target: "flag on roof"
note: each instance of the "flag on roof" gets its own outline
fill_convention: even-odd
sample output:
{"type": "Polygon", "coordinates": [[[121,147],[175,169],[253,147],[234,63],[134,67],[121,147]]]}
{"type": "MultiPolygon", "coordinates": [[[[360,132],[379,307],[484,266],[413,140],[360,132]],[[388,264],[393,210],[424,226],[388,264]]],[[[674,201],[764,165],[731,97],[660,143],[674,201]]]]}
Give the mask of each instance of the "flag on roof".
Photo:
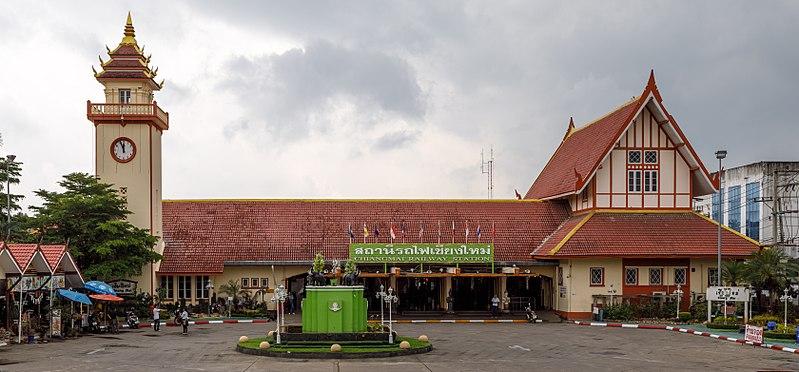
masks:
{"type": "Polygon", "coordinates": [[[476,230],[476,235],[479,239],[481,236],[481,227],[479,224],[476,230]]]}
{"type": "Polygon", "coordinates": [[[364,222],[363,227],[363,237],[365,238],[369,236],[369,231],[367,226],[364,222]]]}
{"type": "Polygon", "coordinates": [[[470,234],[469,225],[468,226],[468,221],[466,221],[465,228],[465,237],[468,238],[470,234]]]}
{"type": "Polygon", "coordinates": [[[424,230],[422,222],[420,221],[419,238],[420,243],[422,240],[424,230]]]}
{"type": "Polygon", "coordinates": [[[352,229],[352,224],[350,223],[348,227],[347,233],[350,239],[355,239],[354,233],[352,229]]]}
{"type": "Polygon", "coordinates": [[[392,241],[397,238],[396,237],[395,232],[393,227],[393,223],[391,223],[390,228],[390,237],[392,241]]]}
{"type": "Polygon", "coordinates": [[[375,239],[376,238],[378,238],[380,234],[379,227],[376,223],[374,230],[375,239]]]}

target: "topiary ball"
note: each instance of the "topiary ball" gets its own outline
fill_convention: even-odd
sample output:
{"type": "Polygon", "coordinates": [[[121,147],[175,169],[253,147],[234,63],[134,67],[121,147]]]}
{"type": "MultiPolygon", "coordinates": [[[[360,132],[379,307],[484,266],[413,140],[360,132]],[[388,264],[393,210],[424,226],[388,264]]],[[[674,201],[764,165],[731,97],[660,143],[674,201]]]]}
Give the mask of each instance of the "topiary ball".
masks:
{"type": "Polygon", "coordinates": [[[333,352],[341,352],[342,348],[341,349],[341,345],[337,344],[333,344],[332,346],[331,344],[330,351],[333,352]]]}
{"type": "Polygon", "coordinates": [[[267,334],[268,337],[272,337],[273,336],[275,332],[274,330],[270,330],[267,334]]]}
{"type": "Polygon", "coordinates": [[[428,342],[429,340],[428,336],[426,335],[420,335],[418,338],[419,341],[424,342],[428,342]]]}
{"type": "Polygon", "coordinates": [[[402,341],[399,346],[400,346],[401,349],[405,350],[410,348],[410,345],[408,341],[402,341]]]}
{"type": "Polygon", "coordinates": [[[246,336],[241,336],[239,339],[239,343],[242,343],[247,341],[250,339],[246,336]]]}
{"type": "Polygon", "coordinates": [[[259,346],[260,349],[266,349],[270,348],[271,345],[266,341],[264,341],[260,343],[259,346]]]}

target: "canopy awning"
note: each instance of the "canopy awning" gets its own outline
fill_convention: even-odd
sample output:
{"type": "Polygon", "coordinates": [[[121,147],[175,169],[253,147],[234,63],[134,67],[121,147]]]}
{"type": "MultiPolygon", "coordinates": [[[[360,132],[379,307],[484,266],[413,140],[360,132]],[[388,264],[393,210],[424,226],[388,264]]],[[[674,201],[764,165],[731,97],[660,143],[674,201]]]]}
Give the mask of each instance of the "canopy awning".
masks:
{"type": "Polygon", "coordinates": [[[102,294],[93,294],[88,296],[92,298],[93,299],[101,301],[118,302],[124,301],[124,299],[120,297],[114,295],[102,294]]]}
{"type": "Polygon", "coordinates": [[[88,296],[84,294],[77,292],[69,290],[63,289],[58,289],[57,293],[61,296],[75,302],[78,302],[84,304],[91,305],[92,303],[88,296]]]}
{"type": "Polygon", "coordinates": [[[100,281],[89,281],[84,284],[84,288],[88,290],[99,294],[116,296],[116,293],[111,286],[104,282],[100,281]]]}

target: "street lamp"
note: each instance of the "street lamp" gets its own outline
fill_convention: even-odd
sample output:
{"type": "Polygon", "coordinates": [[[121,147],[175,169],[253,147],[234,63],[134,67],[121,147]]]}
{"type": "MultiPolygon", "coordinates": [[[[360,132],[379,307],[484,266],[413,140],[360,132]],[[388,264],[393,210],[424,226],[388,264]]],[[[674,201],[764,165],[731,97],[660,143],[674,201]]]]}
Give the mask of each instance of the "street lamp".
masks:
{"type": "Polygon", "coordinates": [[[392,314],[391,305],[398,302],[398,296],[393,294],[393,288],[389,287],[387,296],[385,294],[384,301],[388,304],[389,324],[389,344],[393,344],[393,335],[392,314]]]}
{"type": "Polygon", "coordinates": [[[384,322],[384,305],[383,303],[386,295],[387,295],[384,289],[384,285],[382,283],[379,288],[380,288],[380,291],[376,293],[376,297],[379,299],[380,305],[381,332],[383,332],[384,322]]]}
{"type": "Polygon", "coordinates": [[[15,161],[16,156],[11,154],[6,156],[6,162],[5,166],[6,170],[6,177],[7,209],[7,232],[6,239],[10,239],[11,229],[11,210],[10,177],[11,179],[10,170],[10,165],[15,161]]]}
{"type": "Polygon", "coordinates": [[[718,173],[719,186],[718,189],[718,205],[717,209],[718,213],[717,244],[717,285],[721,287],[722,268],[721,263],[722,228],[721,224],[723,220],[722,209],[722,204],[723,204],[721,183],[722,179],[722,160],[726,158],[727,152],[726,150],[719,150],[714,153],[719,162],[718,173]]]}
{"type": "Polygon", "coordinates": [[[206,290],[206,295],[207,295],[209,299],[208,308],[208,314],[209,318],[211,316],[212,308],[212,304],[210,298],[211,298],[210,294],[212,291],[214,287],[212,284],[212,283],[209,279],[209,281],[205,288],[206,290]]]}
{"type": "Polygon", "coordinates": [[[783,289],[784,295],[780,297],[780,301],[784,302],[784,325],[787,329],[787,307],[788,301],[791,297],[788,295],[789,289],[785,288],[787,289],[783,289]]]}
{"type": "Polygon", "coordinates": [[[288,296],[287,292],[285,287],[281,283],[275,291],[274,297],[270,300],[276,304],[276,321],[277,325],[276,332],[276,343],[279,344],[281,343],[280,333],[281,323],[282,319],[284,324],[283,304],[288,296]]]}
{"type": "Polygon", "coordinates": [[[673,293],[676,297],[676,298],[677,305],[676,316],[679,322],[680,304],[681,298],[684,293],[684,292],[681,288],[681,284],[677,284],[677,288],[673,293]]]}

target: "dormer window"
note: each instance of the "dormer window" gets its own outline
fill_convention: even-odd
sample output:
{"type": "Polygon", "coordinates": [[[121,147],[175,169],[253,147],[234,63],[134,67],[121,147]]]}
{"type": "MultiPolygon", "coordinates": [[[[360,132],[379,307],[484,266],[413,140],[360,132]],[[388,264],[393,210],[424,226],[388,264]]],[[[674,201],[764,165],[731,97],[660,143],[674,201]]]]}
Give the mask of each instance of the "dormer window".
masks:
{"type": "Polygon", "coordinates": [[[640,164],[641,162],[641,151],[639,150],[630,150],[632,151],[628,151],[628,163],[633,164],[640,164]]]}
{"type": "Polygon", "coordinates": [[[119,103],[122,104],[130,104],[131,102],[131,90],[129,89],[120,89],[119,92],[119,103]]]}

